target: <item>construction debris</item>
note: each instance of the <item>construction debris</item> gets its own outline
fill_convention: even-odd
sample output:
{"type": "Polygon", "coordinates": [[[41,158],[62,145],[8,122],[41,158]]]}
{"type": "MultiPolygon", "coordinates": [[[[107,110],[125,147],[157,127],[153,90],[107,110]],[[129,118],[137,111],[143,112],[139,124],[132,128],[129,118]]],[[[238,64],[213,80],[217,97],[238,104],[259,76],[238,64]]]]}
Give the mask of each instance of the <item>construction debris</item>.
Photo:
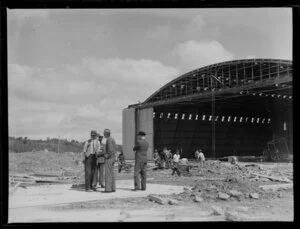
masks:
{"type": "Polygon", "coordinates": [[[255,199],[259,199],[259,195],[256,193],[251,193],[249,196],[250,198],[255,199]]]}
{"type": "Polygon", "coordinates": [[[52,174],[38,173],[33,173],[35,174],[31,174],[31,176],[38,177],[59,177],[61,176],[56,174],[52,174]]]}
{"type": "Polygon", "coordinates": [[[225,213],[225,220],[228,221],[239,221],[240,219],[240,217],[238,213],[234,211],[228,211],[226,212],[225,213]]]}
{"type": "Polygon", "coordinates": [[[180,203],[176,200],[172,199],[168,199],[168,203],[171,205],[177,205],[180,203]]]}
{"type": "Polygon", "coordinates": [[[275,181],[279,181],[284,182],[291,183],[292,181],[285,177],[286,178],[281,178],[272,176],[268,176],[256,173],[252,173],[252,175],[261,177],[269,179],[275,181]]]}
{"type": "Polygon", "coordinates": [[[49,174],[46,174],[46,178],[44,178],[40,175],[42,174],[36,174],[40,176],[35,176],[23,174],[13,174],[9,176],[9,178],[11,183],[16,183],[16,182],[21,184],[23,188],[25,185],[29,185],[37,183],[63,183],[60,181],[56,179],[58,178],[54,177],[50,177],[49,174]]]}
{"type": "Polygon", "coordinates": [[[249,210],[249,208],[247,207],[240,207],[236,208],[237,211],[244,212],[248,212],[249,210]]]}
{"type": "Polygon", "coordinates": [[[229,195],[234,197],[238,197],[242,195],[242,193],[236,190],[230,190],[228,193],[229,195]]]}
{"type": "Polygon", "coordinates": [[[167,204],[168,202],[168,200],[164,198],[159,197],[154,195],[149,195],[148,198],[149,196],[149,200],[160,204],[163,205],[167,204]]]}
{"type": "Polygon", "coordinates": [[[12,195],[17,189],[20,185],[22,183],[19,182],[13,186],[9,191],[9,194],[12,195]]]}
{"type": "Polygon", "coordinates": [[[287,184],[283,184],[269,185],[263,185],[258,187],[265,191],[274,191],[272,192],[279,190],[283,190],[281,189],[285,190],[294,188],[293,187],[293,184],[291,183],[287,184]]]}
{"type": "Polygon", "coordinates": [[[194,202],[199,202],[197,203],[202,202],[204,201],[204,199],[196,195],[194,197],[194,202]]]}
{"type": "Polygon", "coordinates": [[[222,208],[218,206],[214,206],[213,204],[212,208],[213,212],[211,213],[214,215],[221,216],[219,215],[224,215],[224,212],[222,208]]]}
{"type": "Polygon", "coordinates": [[[228,200],[230,196],[229,195],[225,193],[219,192],[218,194],[218,198],[224,200],[228,200]]]}

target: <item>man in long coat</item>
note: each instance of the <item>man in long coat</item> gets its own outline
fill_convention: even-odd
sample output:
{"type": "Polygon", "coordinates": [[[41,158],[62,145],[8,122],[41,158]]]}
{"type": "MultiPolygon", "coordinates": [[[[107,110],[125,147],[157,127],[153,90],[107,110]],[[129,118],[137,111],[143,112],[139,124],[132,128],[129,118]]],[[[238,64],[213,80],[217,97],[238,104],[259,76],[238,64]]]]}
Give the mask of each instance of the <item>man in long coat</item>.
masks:
{"type": "Polygon", "coordinates": [[[135,158],[134,177],[134,191],[140,190],[140,183],[141,185],[141,190],[146,190],[146,177],[147,157],[147,152],[149,145],[149,144],[145,139],[145,132],[140,131],[138,134],[138,139],[136,144],[133,149],[134,152],[135,150],[135,158]],[[140,178],[140,174],[141,176],[141,181],[140,178]]]}
{"type": "Polygon", "coordinates": [[[88,193],[96,189],[93,187],[93,178],[95,173],[96,165],[96,155],[100,150],[100,143],[98,139],[96,137],[97,134],[95,130],[91,130],[91,139],[85,142],[83,152],[83,162],[85,166],[85,189],[88,193]]]}
{"type": "Polygon", "coordinates": [[[94,178],[93,185],[94,188],[98,188],[97,187],[98,182],[100,187],[101,185],[101,188],[104,188],[104,175],[105,159],[104,154],[105,156],[105,148],[102,142],[103,136],[102,136],[98,134],[98,136],[100,144],[100,150],[98,154],[96,156],[96,166],[94,178]]]}
{"type": "Polygon", "coordinates": [[[105,191],[103,192],[115,192],[116,190],[116,186],[114,170],[114,162],[116,161],[116,157],[117,147],[115,140],[111,137],[111,132],[109,129],[105,129],[104,132],[104,137],[106,138],[106,142],[105,165],[105,191]]]}

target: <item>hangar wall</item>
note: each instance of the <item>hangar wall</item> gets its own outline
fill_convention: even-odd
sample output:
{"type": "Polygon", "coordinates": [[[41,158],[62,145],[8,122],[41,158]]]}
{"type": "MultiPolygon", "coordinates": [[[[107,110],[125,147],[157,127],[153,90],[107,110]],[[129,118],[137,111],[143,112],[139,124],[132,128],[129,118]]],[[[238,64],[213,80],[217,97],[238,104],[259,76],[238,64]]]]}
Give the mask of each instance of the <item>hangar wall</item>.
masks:
{"type": "Polygon", "coordinates": [[[123,148],[123,152],[125,159],[133,160],[134,158],[133,145],[134,147],[135,141],[135,108],[129,108],[127,109],[123,109],[122,116],[122,134],[123,148]]]}

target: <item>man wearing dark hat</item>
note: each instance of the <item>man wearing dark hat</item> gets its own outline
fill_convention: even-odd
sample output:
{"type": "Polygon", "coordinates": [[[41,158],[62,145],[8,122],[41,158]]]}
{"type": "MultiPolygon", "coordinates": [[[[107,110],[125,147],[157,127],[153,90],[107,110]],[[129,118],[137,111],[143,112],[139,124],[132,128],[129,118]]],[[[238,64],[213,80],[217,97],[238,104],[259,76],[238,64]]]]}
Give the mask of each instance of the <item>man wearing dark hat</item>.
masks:
{"type": "Polygon", "coordinates": [[[146,134],[142,131],[141,130],[138,134],[138,139],[135,146],[134,145],[133,151],[135,151],[135,158],[134,177],[134,191],[140,190],[140,186],[141,186],[141,190],[146,190],[146,177],[147,157],[147,152],[149,145],[149,144],[145,139],[146,134]],[[140,174],[141,176],[141,181],[140,178],[140,174]]]}
{"type": "Polygon", "coordinates": [[[106,139],[106,152],[104,156],[105,156],[105,191],[103,192],[115,192],[116,190],[116,184],[114,170],[114,163],[116,160],[115,156],[116,158],[117,146],[115,141],[111,136],[111,132],[109,129],[105,129],[104,132],[104,136],[106,139]]]}
{"type": "Polygon", "coordinates": [[[85,166],[85,190],[89,192],[95,190],[93,186],[93,178],[95,173],[96,165],[96,154],[99,153],[100,149],[100,143],[98,139],[96,138],[97,134],[95,130],[92,130],[91,133],[91,139],[85,142],[83,151],[84,157],[83,162],[85,166]]]}
{"type": "Polygon", "coordinates": [[[96,156],[96,165],[94,178],[93,185],[93,186],[96,190],[97,186],[98,181],[99,182],[99,186],[100,184],[101,188],[104,188],[104,173],[105,159],[104,154],[105,156],[105,148],[102,142],[103,136],[102,136],[99,134],[97,134],[99,142],[100,142],[100,150],[98,154],[96,156]]]}

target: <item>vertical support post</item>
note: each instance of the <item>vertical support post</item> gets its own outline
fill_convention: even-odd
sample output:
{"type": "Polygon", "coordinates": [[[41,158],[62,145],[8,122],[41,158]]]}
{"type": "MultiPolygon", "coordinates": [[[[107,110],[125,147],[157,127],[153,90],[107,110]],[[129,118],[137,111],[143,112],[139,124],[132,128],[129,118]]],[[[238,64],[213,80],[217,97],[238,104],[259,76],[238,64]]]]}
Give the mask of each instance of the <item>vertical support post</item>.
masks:
{"type": "Polygon", "coordinates": [[[222,85],[224,85],[224,75],[223,64],[222,67],[222,85]]]}
{"type": "Polygon", "coordinates": [[[245,70],[246,72],[245,67],[245,63],[243,63],[244,70],[243,68],[244,72],[244,84],[246,84],[246,74],[245,70]]]}
{"type": "MultiPolygon", "coordinates": [[[[215,98],[214,91],[211,90],[212,96],[212,155],[214,159],[215,157],[215,98]]],[[[211,79],[211,88],[212,86],[212,77],[210,77],[211,79]]]]}
{"type": "Polygon", "coordinates": [[[262,81],[262,63],[260,61],[260,81],[262,81]]]}
{"type": "Polygon", "coordinates": [[[252,84],[254,81],[254,72],[253,63],[251,64],[252,72],[252,84]]]}
{"type": "Polygon", "coordinates": [[[239,84],[238,71],[238,64],[236,64],[236,83],[237,87],[239,84]]]}
{"type": "Polygon", "coordinates": [[[229,70],[228,68],[229,78],[229,86],[231,86],[231,78],[230,65],[228,66],[229,70]]]}
{"type": "Polygon", "coordinates": [[[185,83],[186,91],[186,96],[188,93],[188,82],[185,83]]]}
{"type": "Polygon", "coordinates": [[[271,71],[270,67],[271,69],[270,64],[269,62],[268,65],[269,69],[268,67],[269,73],[268,71],[269,77],[269,81],[271,78],[271,71]]]}

